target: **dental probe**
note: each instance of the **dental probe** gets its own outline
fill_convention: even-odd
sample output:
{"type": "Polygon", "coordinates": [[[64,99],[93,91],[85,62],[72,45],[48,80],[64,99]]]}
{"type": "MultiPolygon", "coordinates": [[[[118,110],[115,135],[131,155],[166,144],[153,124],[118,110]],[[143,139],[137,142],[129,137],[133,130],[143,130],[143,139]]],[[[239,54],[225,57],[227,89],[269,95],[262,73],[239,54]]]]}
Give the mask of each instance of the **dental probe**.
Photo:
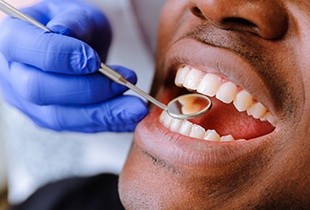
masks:
{"type": "Polygon", "coordinates": [[[212,105],[211,100],[207,97],[203,95],[197,94],[190,94],[182,95],[170,101],[167,106],[154,98],[136,86],[131,83],[127,80],[120,74],[106,65],[101,62],[101,67],[99,70],[100,72],[114,81],[125,86],[134,91],[140,95],[160,108],[166,111],[171,116],[175,118],[182,119],[188,119],[197,117],[205,113],[210,110],[212,105]],[[184,108],[187,108],[189,103],[193,104],[193,102],[200,103],[199,109],[193,109],[190,111],[184,112],[184,108]]]}
{"type": "MultiPolygon", "coordinates": [[[[115,82],[127,87],[165,111],[171,116],[175,118],[182,119],[188,119],[197,117],[207,112],[211,109],[212,104],[210,99],[206,96],[198,94],[190,94],[182,95],[170,101],[167,106],[154,98],[136,86],[131,83],[127,80],[120,74],[114,70],[103,63],[101,63],[101,67],[98,71],[100,72],[115,82]]],[[[12,17],[26,21],[48,32],[53,32],[34,19],[24,14],[14,7],[6,2],[2,0],[0,0],[0,10],[12,17]]]]}

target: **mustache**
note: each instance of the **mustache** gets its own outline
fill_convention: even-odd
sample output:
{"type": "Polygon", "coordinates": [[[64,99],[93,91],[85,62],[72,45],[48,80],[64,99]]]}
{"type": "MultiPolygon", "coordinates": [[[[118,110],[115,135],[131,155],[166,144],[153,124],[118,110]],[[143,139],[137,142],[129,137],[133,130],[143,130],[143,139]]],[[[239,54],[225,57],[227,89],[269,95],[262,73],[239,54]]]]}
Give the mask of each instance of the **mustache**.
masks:
{"type": "Polygon", "coordinates": [[[254,36],[260,38],[256,35],[252,34],[248,32],[244,32],[228,30],[223,30],[215,27],[208,24],[202,24],[189,33],[184,36],[187,38],[191,38],[203,43],[211,46],[218,47],[232,51],[238,54],[247,60],[255,66],[262,66],[267,64],[262,64],[257,62],[261,62],[265,61],[263,53],[265,49],[250,38],[254,36]]]}

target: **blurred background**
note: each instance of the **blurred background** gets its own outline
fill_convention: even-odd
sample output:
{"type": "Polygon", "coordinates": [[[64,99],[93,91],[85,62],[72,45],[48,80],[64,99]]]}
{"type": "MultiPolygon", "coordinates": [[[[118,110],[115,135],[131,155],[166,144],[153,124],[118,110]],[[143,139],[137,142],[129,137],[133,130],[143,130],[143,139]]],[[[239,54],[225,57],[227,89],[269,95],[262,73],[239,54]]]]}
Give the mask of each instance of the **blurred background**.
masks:
{"type": "MultiPolygon", "coordinates": [[[[3,129],[3,125],[0,124],[0,210],[6,210],[7,208],[7,182],[6,169],[5,150],[5,144],[4,144],[2,135],[4,131],[3,129]]],[[[34,3],[35,2],[39,0],[7,0],[5,1],[12,5],[19,8],[27,6],[34,3]]],[[[5,16],[5,14],[4,13],[0,11],[0,22],[5,16]]],[[[0,106],[2,105],[2,101],[0,102],[0,106]]],[[[0,96],[0,100],[2,100],[2,99],[0,96]]],[[[1,118],[1,114],[0,116],[1,118]]],[[[1,119],[0,121],[1,123],[1,119]]]]}

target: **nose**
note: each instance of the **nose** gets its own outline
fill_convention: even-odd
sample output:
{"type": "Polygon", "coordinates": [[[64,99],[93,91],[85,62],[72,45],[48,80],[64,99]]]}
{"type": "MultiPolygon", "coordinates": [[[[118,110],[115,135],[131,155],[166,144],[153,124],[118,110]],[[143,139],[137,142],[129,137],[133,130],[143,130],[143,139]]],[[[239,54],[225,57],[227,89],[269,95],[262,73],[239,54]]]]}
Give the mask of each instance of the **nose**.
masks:
{"type": "Polygon", "coordinates": [[[196,16],[203,20],[207,20],[211,22],[219,28],[227,30],[244,31],[250,32],[256,34],[265,39],[277,39],[281,37],[286,33],[288,26],[288,16],[282,4],[276,0],[202,0],[189,0],[189,5],[192,13],[196,16]]]}

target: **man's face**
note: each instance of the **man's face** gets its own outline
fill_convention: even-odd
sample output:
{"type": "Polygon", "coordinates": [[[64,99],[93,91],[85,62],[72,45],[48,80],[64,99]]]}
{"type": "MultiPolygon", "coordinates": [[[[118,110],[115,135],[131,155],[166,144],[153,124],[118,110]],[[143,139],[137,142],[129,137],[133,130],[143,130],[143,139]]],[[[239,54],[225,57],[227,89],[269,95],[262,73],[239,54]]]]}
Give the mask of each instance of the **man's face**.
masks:
{"type": "Polygon", "coordinates": [[[213,106],[210,112],[203,116],[190,122],[175,120],[165,115],[161,116],[162,110],[154,107],[151,112],[136,128],[134,143],[120,178],[120,195],[125,207],[131,209],[305,209],[310,207],[310,62],[310,0],[293,0],[167,0],[161,18],[156,72],[153,93],[160,101],[166,103],[176,96],[190,91],[208,95],[212,98],[213,106]]]}

